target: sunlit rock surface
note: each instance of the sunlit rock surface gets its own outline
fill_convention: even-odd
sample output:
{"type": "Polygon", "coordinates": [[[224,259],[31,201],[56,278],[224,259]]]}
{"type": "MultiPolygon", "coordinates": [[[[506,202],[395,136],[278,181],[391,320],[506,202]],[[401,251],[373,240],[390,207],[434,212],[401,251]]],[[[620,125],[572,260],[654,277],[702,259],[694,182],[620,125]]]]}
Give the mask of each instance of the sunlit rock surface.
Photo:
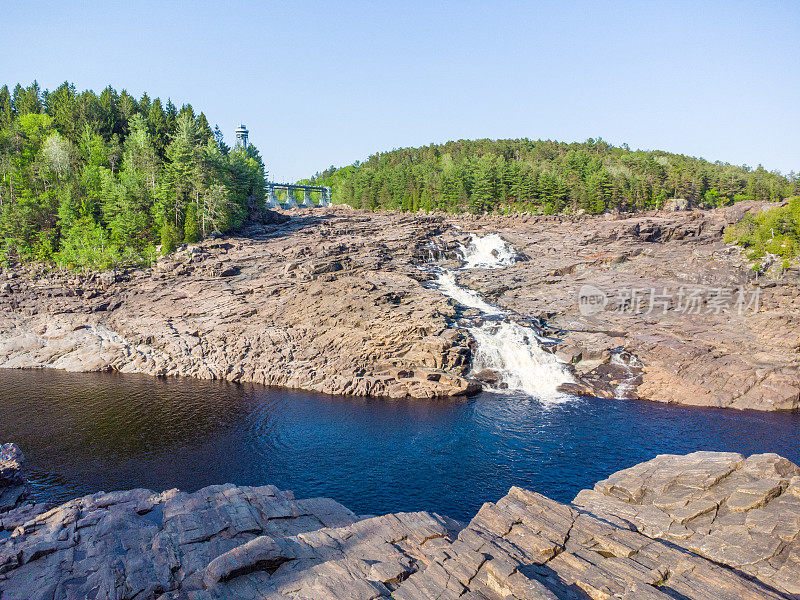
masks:
{"type": "Polygon", "coordinates": [[[596,217],[431,215],[360,211],[337,207],[290,210],[290,221],[255,226],[237,236],[208,240],[159,260],[154,267],[118,274],[88,275],[3,271],[0,292],[0,367],[51,367],[73,371],[107,370],[255,382],[339,394],[423,398],[476,393],[480,385],[470,372],[477,337],[457,322],[472,306],[489,307],[515,321],[539,320],[548,325],[557,358],[571,365],[577,378],[561,389],[573,394],[636,397],[665,402],[759,410],[797,410],[800,406],[800,271],[796,265],[778,277],[755,277],[741,249],[723,243],[724,228],[766,205],[742,203],[724,209],[601,215],[596,217]],[[478,253],[448,283],[459,287],[460,305],[437,289],[434,275],[418,268],[429,259],[454,270],[462,265],[457,251],[476,235],[501,240],[502,253],[478,253]],[[577,298],[584,285],[601,290],[609,302],[601,311],[583,315],[577,298]],[[687,311],[679,294],[701,294],[701,303],[687,311]],[[632,293],[638,294],[638,310],[618,310],[632,293]],[[740,294],[748,303],[758,296],[758,306],[735,307],[740,294]],[[718,293],[726,296],[725,304],[708,300],[718,293]],[[501,268],[484,268],[489,258],[501,268]]]}
{"type": "Polygon", "coordinates": [[[289,222],[253,227],[239,238],[210,239],[161,259],[153,268],[136,270],[114,278],[114,274],[17,276],[11,271],[8,290],[0,294],[0,366],[13,368],[50,367],[71,371],[115,371],[253,382],[337,394],[425,398],[474,394],[480,388],[465,378],[469,365],[468,335],[450,326],[456,311],[442,294],[419,285],[417,249],[443,229],[443,218],[358,213],[332,208],[295,210],[289,222]]]}
{"type": "Polygon", "coordinates": [[[766,410],[797,410],[800,406],[800,357],[797,340],[800,329],[800,269],[796,265],[778,277],[755,277],[741,249],[724,243],[723,232],[747,211],[759,211],[771,204],[747,202],[721,209],[618,215],[611,214],[573,219],[557,216],[532,216],[486,217],[462,224],[462,229],[440,235],[444,243],[467,232],[482,235],[498,232],[525,258],[497,271],[473,270],[459,276],[459,283],[479,292],[486,301],[521,315],[545,318],[560,341],[556,352],[562,360],[572,363],[587,388],[573,392],[609,396],[623,396],[694,405],[766,410]],[[602,291],[608,303],[600,310],[581,311],[578,299],[584,285],[602,291]],[[616,348],[638,358],[632,371],[612,361],[616,348]],[[700,298],[689,307],[688,296],[700,298]],[[742,298],[741,312],[736,303],[742,298]]]}
{"type": "Polygon", "coordinates": [[[594,489],[581,491],[574,501],[575,505],[613,523],[630,525],[647,536],[671,541],[713,561],[727,565],[786,592],[800,595],[800,469],[793,463],[775,454],[754,455],[746,459],[741,454],[729,453],[698,452],[685,456],[665,455],[617,473],[595,485],[594,489]]]}
{"type": "Polygon", "coordinates": [[[49,510],[17,508],[3,515],[4,532],[0,538],[0,598],[90,598],[184,600],[267,599],[427,600],[431,599],[542,600],[626,599],[631,600],[721,600],[798,598],[797,538],[800,531],[799,467],[775,455],[751,456],[707,452],[681,456],[664,456],[620,472],[580,493],[573,505],[563,505],[518,487],[497,502],[485,504],[467,526],[426,511],[362,518],[330,499],[299,500],[273,487],[212,486],[194,493],[135,490],[87,496],[49,510]],[[715,502],[716,512],[698,508],[715,502]]]}

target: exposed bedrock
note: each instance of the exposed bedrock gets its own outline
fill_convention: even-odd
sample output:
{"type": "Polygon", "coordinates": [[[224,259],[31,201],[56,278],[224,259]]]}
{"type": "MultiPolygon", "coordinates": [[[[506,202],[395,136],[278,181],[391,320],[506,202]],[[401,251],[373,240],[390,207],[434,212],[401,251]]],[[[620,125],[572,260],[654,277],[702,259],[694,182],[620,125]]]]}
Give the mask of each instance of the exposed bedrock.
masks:
{"type": "Polygon", "coordinates": [[[615,474],[580,494],[571,506],[516,487],[496,503],[486,503],[467,526],[435,514],[420,511],[365,518],[328,499],[299,500],[273,487],[212,486],[193,493],[135,490],[86,496],[56,507],[20,507],[0,517],[0,598],[209,600],[214,599],[441,600],[554,600],[618,599],[637,600],[750,600],[800,598],[800,468],[776,455],[750,456],[703,452],[682,456],[663,456],[615,474]]]}
{"type": "Polygon", "coordinates": [[[549,325],[559,358],[572,364],[579,379],[568,392],[604,396],[625,395],[666,402],[764,410],[796,410],[800,405],[800,276],[796,266],[779,277],[755,279],[740,250],[723,243],[724,227],[760,205],[743,203],[727,209],[577,218],[518,215],[503,217],[438,216],[359,211],[338,207],[287,211],[290,221],[255,226],[238,237],[208,240],[161,260],[153,267],[120,274],[79,275],[6,271],[0,290],[0,367],[51,367],[75,371],[108,370],[256,382],[331,393],[400,397],[456,396],[477,393],[480,383],[469,375],[473,339],[457,322],[464,309],[425,282],[433,276],[417,269],[421,262],[433,259],[457,268],[457,248],[474,234],[498,233],[517,250],[518,261],[500,269],[457,271],[456,280],[518,319],[536,318],[549,325]],[[579,289],[587,285],[601,290],[609,299],[604,309],[584,315],[578,305],[579,289]],[[617,310],[633,290],[639,294],[639,304],[628,310],[617,310]],[[758,303],[736,309],[738,297],[758,303]]]}
{"type": "Polygon", "coordinates": [[[287,223],[253,227],[246,237],[207,241],[160,260],[154,268],[134,271],[114,280],[113,273],[87,277],[50,275],[12,277],[0,299],[0,366],[26,368],[47,366],[70,371],[106,370],[254,382],[338,394],[426,398],[477,393],[479,387],[465,377],[469,366],[468,337],[450,326],[456,311],[440,293],[423,288],[416,279],[415,249],[443,229],[443,219],[383,214],[364,214],[338,209],[318,209],[299,212],[287,223]]]}
{"type": "Polygon", "coordinates": [[[581,491],[573,502],[577,507],[609,522],[632,528],[648,536],[671,541],[698,555],[734,568],[779,590],[800,597],[800,467],[776,454],[754,455],[746,459],[737,453],[698,452],[685,456],[665,455],[617,473],[595,485],[594,489],[581,491]]]}
{"type": "Polygon", "coordinates": [[[462,271],[458,282],[480,292],[485,299],[519,315],[544,319],[559,342],[556,352],[561,359],[573,364],[585,387],[577,392],[608,396],[622,394],[657,401],[707,406],[767,410],[797,410],[800,406],[800,271],[796,265],[779,276],[755,276],[739,247],[724,244],[723,233],[728,224],[738,222],[746,211],[758,211],[770,204],[742,203],[729,208],[707,211],[658,212],[625,217],[610,214],[574,220],[558,217],[487,217],[463,222],[461,230],[449,230],[441,237],[444,243],[471,233],[479,235],[498,232],[525,258],[503,269],[462,271]],[[578,299],[584,285],[605,295],[606,306],[588,305],[581,312],[578,299]],[[614,360],[613,352],[625,351],[614,360]]]}

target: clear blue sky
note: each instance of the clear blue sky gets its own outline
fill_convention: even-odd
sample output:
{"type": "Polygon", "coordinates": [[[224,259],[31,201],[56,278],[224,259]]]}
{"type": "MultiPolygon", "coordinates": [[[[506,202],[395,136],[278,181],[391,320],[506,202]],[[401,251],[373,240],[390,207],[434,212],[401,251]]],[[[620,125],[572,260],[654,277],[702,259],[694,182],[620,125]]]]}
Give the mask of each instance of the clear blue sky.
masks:
{"type": "Polygon", "coordinates": [[[190,102],[224,130],[229,140],[238,121],[245,122],[271,173],[281,180],[295,180],[331,165],[346,165],[377,151],[462,138],[536,138],[578,141],[600,136],[613,143],[666,150],[771,169],[800,171],[800,1],[650,2],[443,2],[407,0],[400,2],[85,2],[5,1],[1,9],[3,28],[0,38],[0,80],[9,83],[37,81],[51,90],[65,80],[98,92],[108,84],[138,96],[144,91],[179,104],[190,102]]]}

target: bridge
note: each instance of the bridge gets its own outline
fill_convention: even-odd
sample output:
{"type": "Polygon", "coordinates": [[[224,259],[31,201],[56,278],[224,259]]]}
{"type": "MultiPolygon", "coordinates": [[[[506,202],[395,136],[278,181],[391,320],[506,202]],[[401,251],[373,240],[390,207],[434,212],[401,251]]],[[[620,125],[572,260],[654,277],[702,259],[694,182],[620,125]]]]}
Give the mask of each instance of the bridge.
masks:
{"type": "Polygon", "coordinates": [[[288,184],[272,182],[266,182],[267,193],[266,208],[275,208],[280,207],[285,209],[298,207],[328,206],[331,202],[331,188],[327,186],[317,186],[288,184]],[[303,191],[303,198],[302,202],[298,204],[296,197],[296,192],[303,191]],[[315,195],[319,194],[319,202],[315,202],[312,193],[315,195]],[[282,198],[279,201],[279,191],[282,198]]]}
{"type": "MultiPolygon", "coordinates": [[[[289,184],[266,181],[267,198],[265,203],[267,208],[276,208],[280,207],[285,209],[299,207],[328,206],[331,202],[331,188],[327,186],[313,186],[289,184]],[[303,191],[303,202],[298,204],[295,196],[298,191],[303,191]],[[312,193],[319,194],[319,202],[315,203],[312,193]],[[282,201],[279,201],[278,194],[283,189],[282,201]]],[[[236,145],[243,148],[248,148],[249,131],[244,124],[240,124],[235,131],[236,145]]]]}

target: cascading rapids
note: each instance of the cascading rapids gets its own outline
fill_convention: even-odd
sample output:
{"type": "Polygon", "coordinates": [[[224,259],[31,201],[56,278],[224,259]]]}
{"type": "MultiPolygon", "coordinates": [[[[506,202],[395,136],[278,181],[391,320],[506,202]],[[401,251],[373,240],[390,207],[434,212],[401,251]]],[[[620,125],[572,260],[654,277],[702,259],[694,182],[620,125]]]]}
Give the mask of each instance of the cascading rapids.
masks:
{"type": "Polygon", "coordinates": [[[447,296],[454,299],[460,304],[467,307],[477,309],[486,315],[498,315],[506,313],[501,309],[491,305],[480,298],[477,292],[460,286],[456,283],[454,271],[446,270],[438,274],[437,285],[440,291],[447,296]]]}
{"type": "Polygon", "coordinates": [[[472,236],[466,247],[462,247],[462,253],[465,264],[463,268],[467,269],[476,268],[498,268],[512,264],[516,261],[516,253],[511,245],[506,242],[497,234],[493,233],[482,237],[472,236]]]}
{"type": "Polygon", "coordinates": [[[564,396],[557,391],[561,384],[573,381],[565,367],[556,356],[542,348],[533,329],[511,321],[488,322],[480,327],[474,327],[469,330],[477,344],[473,357],[473,371],[478,372],[487,369],[500,373],[500,382],[509,390],[519,391],[548,400],[554,400],[564,396]]]}
{"type": "MultiPolygon", "coordinates": [[[[540,337],[534,329],[524,326],[505,317],[508,312],[484,301],[475,291],[457,285],[455,270],[440,270],[435,284],[441,292],[464,306],[481,311],[484,323],[468,328],[477,345],[473,357],[473,372],[489,370],[498,374],[498,391],[517,391],[548,401],[558,401],[569,397],[557,391],[560,385],[574,381],[565,365],[539,343],[540,337]]],[[[495,232],[481,237],[473,236],[466,246],[462,245],[460,249],[464,265],[461,270],[477,268],[496,269],[512,264],[516,261],[516,251],[495,232]]]]}
{"type": "Polygon", "coordinates": [[[612,353],[610,364],[621,367],[626,370],[627,375],[616,387],[614,391],[614,396],[618,398],[628,398],[631,393],[636,389],[634,382],[636,378],[635,368],[641,368],[643,365],[634,355],[625,353],[612,353]]]}

